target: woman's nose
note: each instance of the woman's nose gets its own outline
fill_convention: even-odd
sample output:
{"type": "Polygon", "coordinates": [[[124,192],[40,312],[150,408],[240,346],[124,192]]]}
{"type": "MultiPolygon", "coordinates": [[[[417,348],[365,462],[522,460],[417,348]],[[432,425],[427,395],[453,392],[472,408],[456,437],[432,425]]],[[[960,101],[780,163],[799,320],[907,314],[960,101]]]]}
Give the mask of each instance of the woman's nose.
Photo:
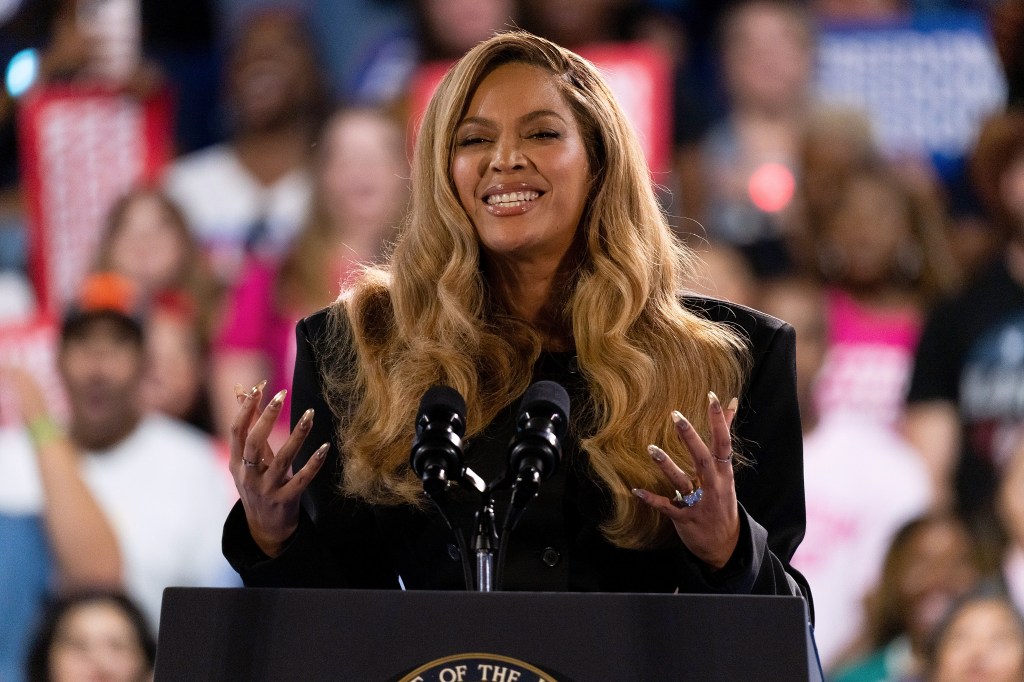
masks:
{"type": "Polygon", "coordinates": [[[519,140],[510,136],[505,136],[498,139],[493,149],[494,152],[491,161],[492,168],[497,171],[506,172],[524,168],[526,164],[526,159],[523,153],[519,140]]]}

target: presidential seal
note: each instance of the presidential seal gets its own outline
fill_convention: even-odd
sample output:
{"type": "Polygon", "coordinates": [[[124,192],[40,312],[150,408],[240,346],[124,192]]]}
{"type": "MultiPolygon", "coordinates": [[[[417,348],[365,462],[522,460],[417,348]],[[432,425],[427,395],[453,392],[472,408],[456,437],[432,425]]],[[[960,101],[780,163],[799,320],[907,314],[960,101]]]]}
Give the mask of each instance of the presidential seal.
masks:
{"type": "Polygon", "coordinates": [[[541,670],[523,661],[500,655],[481,653],[468,653],[450,656],[433,661],[424,665],[401,678],[398,682],[559,682],[554,678],[541,670]]]}

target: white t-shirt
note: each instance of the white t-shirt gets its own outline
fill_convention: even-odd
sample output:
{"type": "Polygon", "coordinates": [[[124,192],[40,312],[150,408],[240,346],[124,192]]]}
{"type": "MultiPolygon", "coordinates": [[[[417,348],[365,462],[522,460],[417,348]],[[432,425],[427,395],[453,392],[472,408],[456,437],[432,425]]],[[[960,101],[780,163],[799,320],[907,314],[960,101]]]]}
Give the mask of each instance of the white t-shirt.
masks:
{"type": "Polygon", "coordinates": [[[201,432],[185,424],[162,415],[154,414],[145,417],[128,437],[107,451],[83,453],[83,477],[111,522],[118,537],[123,557],[126,590],[138,603],[155,627],[158,623],[163,589],[169,586],[233,586],[241,583],[222,555],[221,542],[223,523],[234,501],[224,467],[216,455],[212,440],[201,432]]]}
{"type": "Polygon", "coordinates": [[[242,165],[230,144],[218,144],[182,157],[168,167],[164,182],[167,193],[182,209],[195,235],[209,254],[215,272],[226,282],[234,282],[241,264],[246,240],[257,221],[265,221],[266,232],[260,246],[274,254],[281,251],[298,231],[308,212],[311,194],[311,177],[306,169],[294,169],[269,187],[262,184],[242,165]]]}
{"type": "Polygon", "coordinates": [[[931,492],[928,474],[921,457],[897,433],[865,416],[847,412],[838,412],[824,418],[804,440],[805,491],[807,516],[806,534],[791,563],[808,578],[814,600],[816,641],[823,666],[827,669],[859,633],[864,623],[864,598],[877,582],[892,537],[903,524],[925,511],[929,505],[931,492]]]}

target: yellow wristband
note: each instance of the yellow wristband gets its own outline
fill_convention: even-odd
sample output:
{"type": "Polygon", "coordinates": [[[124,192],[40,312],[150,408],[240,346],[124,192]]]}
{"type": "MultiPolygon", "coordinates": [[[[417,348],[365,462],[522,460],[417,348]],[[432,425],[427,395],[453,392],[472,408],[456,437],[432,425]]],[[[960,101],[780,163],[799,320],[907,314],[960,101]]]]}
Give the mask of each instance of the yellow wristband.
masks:
{"type": "Polygon", "coordinates": [[[62,434],[60,427],[56,424],[54,420],[48,416],[42,416],[34,419],[27,424],[27,428],[30,438],[36,447],[44,447],[61,438],[62,434]]]}

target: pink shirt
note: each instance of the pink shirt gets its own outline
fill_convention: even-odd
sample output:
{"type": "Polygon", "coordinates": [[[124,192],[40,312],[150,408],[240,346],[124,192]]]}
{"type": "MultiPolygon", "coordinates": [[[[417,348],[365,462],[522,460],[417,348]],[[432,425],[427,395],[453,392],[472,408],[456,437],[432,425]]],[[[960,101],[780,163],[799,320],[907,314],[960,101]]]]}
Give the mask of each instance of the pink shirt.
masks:
{"type": "MultiPolygon", "coordinates": [[[[291,389],[295,351],[294,330],[298,317],[283,313],[275,298],[274,286],[277,273],[277,263],[263,257],[249,256],[244,264],[238,281],[229,298],[223,326],[215,345],[216,353],[254,352],[263,354],[270,368],[268,391],[271,395],[284,388],[291,389]]],[[[284,414],[289,414],[290,400],[286,399],[284,414]]]]}
{"type": "Polygon", "coordinates": [[[880,312],[866,308],[845,291],[833,289],[828,292],[826,313],[829,331],[829,345],[823,365],[818,376],[815,395],[819,414],[826,415],[836,411],[851,411],[867,416],[878,423],[893,425],[901,414],[911,371],[914,351],[920,335],[922,322],[920,311],[911,306],[900,310],[880,312]]]}

